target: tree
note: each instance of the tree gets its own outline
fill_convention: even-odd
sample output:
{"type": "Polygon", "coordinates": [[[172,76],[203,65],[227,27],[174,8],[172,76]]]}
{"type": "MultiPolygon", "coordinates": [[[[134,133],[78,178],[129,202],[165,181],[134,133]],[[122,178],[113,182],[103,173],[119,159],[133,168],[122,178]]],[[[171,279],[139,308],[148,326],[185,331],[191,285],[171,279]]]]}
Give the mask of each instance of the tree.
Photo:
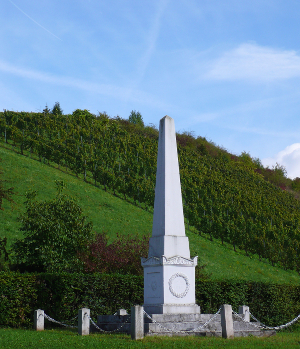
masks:
{"type": "Polygon", "coordinates": [[[50,108],[49,110],[47,103],[45,107],[43,110],[44,115],[47,115],[51,113],[50,108]]]}
{"type": "Polygon", "coordinates": [[[61,115],[63,114],[63,110],[61,109],[60,104],[59,102],[56,102],[53,107],[51,113],[54,115],[61,115]]]}
{"type": "Polygon", "coordinates": [[[142,116],[139,111],[137,112],[134,110],[132,110],[129,117],[129,122],[137,125],[144,126],[144,124],[142,116]]]}
{"type": "Polygon", "coordinates": [[[26,194],[26,212],[20,217],[21,225],[20,229],[25,237],[16,241],[13,246],[12,251],[17,266],[22,271],[52,272],[63,271],[76,271],[80,270],[82,264],[78,257],[78,253],[81,253],[86,247],[92,235],[92,222],[86,222],[86,217],[82,215],[82,210],[72,197],[61,194],[64,186],[63,181],[57,181],[58,193],[56,197],[52,200],[40,201],[35,200],[36,192],[30,192],[26,194]]]}

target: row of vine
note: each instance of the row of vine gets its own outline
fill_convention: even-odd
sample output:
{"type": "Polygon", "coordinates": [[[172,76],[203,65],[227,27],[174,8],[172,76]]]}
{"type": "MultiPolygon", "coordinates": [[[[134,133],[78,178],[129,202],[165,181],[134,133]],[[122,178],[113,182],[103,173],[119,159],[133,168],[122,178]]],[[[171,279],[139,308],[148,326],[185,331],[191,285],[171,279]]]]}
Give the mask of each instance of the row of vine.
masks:
{"type": "MultiPolygon", "coordinates": [[[[212,156],[202,151],[200,146],[198,150],[178,143],[178,149],[185,218],[202,234],[207,234],[211,239],[215,238],[233,245],[234,249],[240,248],[247,254],[257,254],[262,258],[268,259],[273,265],[278,264],[287,269],[300,270],[300,258],[299,254],[300,242],[300,202],[287,192],[267,182],[259,173],[234,161],[224,151],[212,156]]],[[[41,161],[54,162],[59,166],[68,168],[77,175],[83,175],[84,179],[93,178],[94,183],[143,205],[147,208],[153,207],[155,182],[158,135],[153,129],[141,127],[129,129],[124,119],[111,119],[104,115],[97,117],[84,110],[77,110],[71,115],[57,115],[38,113],[12,112],[6,111],[0,114],[0,135],[3,142],[9,143],[19,148],[22,155],[26,151],[37,155],[41,161]]]]}

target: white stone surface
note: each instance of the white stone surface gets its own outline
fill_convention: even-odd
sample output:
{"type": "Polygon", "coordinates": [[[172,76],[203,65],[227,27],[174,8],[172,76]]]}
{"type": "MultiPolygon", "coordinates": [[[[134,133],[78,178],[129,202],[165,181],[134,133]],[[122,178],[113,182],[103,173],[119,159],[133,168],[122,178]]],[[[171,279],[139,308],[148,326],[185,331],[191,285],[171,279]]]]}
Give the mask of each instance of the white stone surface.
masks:
{"type": "Polygon", "coordinates": [[[131,338],[134,340],[143,339],[144,337],[144,316],[143,307],[138,305],[134,305],[136,306],[131,307],[131,338]]]}
{"type": "Polygon", "coordinates": [[[44,310],[39,309],[34,311],[34,329],[37,331],[43,331],[44,329],[44,310]]]}
{"type": "Polygon", "coordinates": [[[149,242],[149,249],[148,258],[142,258],[142,265],[144,268],[144,305],[146,312],[153,314],[195,314],[200,313],[200,307],[195,304],[195,267],[197,264],[197,257],[191,259],[188,238],[185,234],[180,178],[174,120],[168,116],[164,116],[160,121],[157,167],[154,211],[152,235],[149,242]]]}
{"type": "Polygon", "coordinates": [[[239,306],[239,314],[243,314],[244,316],[244,321],[246,322],[250,322],[250,311],[248,306],[242,305],[244,306],[239,306]]]}
{"type": "Polygon", "coordinates": [[[233,322],[232,311],[232,306],[227,304],[225,304],[221,306],[221,317],[222,337],[224,338],[234,338],[233,322]]]}
{"type": "Polygon", "coordinates": [[[125,310],[127,309],[120,309],[117,311],[117,315],[122,316],[128,315],[127,311],[125,310]]]}
{"type": "Polygon", "coordinates": [[[166,236],[151,236],[149,243],[149,256],[157,256],[159,257],[163,255],[167,257],[172,257],[178,255],[190,259],[190,253],[188,237],[184,236],[174,236],[168,235],[166,236]]]}
{"type": "Polygon", "coordinates": [[[174,120],[168,116],[166,116],[160,120],[157,166],[155,196],[153,226],[152,236],[163,236],[167,235],[176,236],[185,236],[185,230],[183,212],[181,189],[178,159],[174,120]]]}
{"type": "Polygon", "coordinates": [[[84,308],[78,310],[78,334],[81,335],[89,335],[90,331],[90,318],[89,320],[90,314],[90,309],[84,308]]]}

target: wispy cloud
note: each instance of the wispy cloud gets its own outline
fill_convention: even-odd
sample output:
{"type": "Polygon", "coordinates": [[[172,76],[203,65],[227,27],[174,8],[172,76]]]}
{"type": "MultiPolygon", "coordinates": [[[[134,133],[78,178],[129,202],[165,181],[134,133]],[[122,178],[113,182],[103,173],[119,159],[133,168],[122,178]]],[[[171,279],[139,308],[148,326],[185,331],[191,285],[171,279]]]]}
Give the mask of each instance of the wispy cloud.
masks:
{"type": "Polygon", "coordinates": [[[4,73],[12,74],[19,77],[51,84],[68,87],[91,92],[95,94],[99,94],[115,98],[119,100],[127,100],[130,94],[130,101],[134,102],[134,103],[143,101],[144,104],[166,109],[170,108],[170,106],[162,102],[155,97],[143,91],[125,86],[124,87],[111,84],[106,84],[96,83],[71,77],[63,76],[59,76],[38,71],[15,66],[0,60],[0,70],[4,73]]]}
{"type": "Polygon", "coordinates": [[[63,41],[62,40],[62,39],[57,36],[47,29],[40,24],[31,17],[26,13],[12,1],[10,0],[8,1],[13,5],[21,12],[32,21],[44,30],[46,31],[53,36],[59,40],[63,41]]]}
{"type": "Polygon", "coordinates": [[[280,165],[285,167],[287,172],[288,177],[292,178],[292,179],[296,177],[300,177],[300,143],[294,143],[278,153],[274,157],[270,158],[266,158],[262,160],[263,165],[271,167],[276,165],[276,163],[280,164],[280,165]]]}
{"type": "Polygon", "coordinates": [[[159,35],[162,19],[164,13],[167,7],[169,0],[164,0],[159,3],[159,6],[154,18],[149,34],[146,39],[147,41],[147,47],[144,53],[140,59],[138,71],[138,83],[141,81],[144,76],[152,56],[155,51],[156,45],[159,35]]]}
{"type": "Polygon", "coordinates": [[[153,22],[148,34],[145,38],[146,44],[146,48],[141,56],[138,61],[137,67],[136,76],[132,81],[130,87],[127,91],[127,100],[130,100],[133,92],[140,86],[142,82],[150,62],[156,48],[156,45],[159,35],[162,19],[164,13],[168,4],[169,0],[162,0],[159,4],[157,11],[155,14],[153,22]]]}
{"type": "Polygon", "coordinates": [[[241,45],[237,48],[224,53],[221,57],[212,62],[207,73],[205,75],[206,78],[216,80],[245,80],[262,82],[263,81],[272,81],[280,79],[300,78],[300,57],[296,51],[279,50],[248,43],[241,45]]]}

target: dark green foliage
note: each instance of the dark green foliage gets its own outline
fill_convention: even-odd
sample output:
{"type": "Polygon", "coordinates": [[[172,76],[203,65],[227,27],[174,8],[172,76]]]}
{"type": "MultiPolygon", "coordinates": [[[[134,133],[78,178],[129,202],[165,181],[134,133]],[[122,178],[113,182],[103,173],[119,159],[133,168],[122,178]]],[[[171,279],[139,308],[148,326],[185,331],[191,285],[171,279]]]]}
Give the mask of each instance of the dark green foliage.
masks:
{"type": "Polygon", "coordinates": [[[49,110],[47,103],[45,107],[43,110],[44,115],[47,115],[51,113],[50,108],[49,110]]]}
{"type": "Polygon", "coordinates": [[[63,114],[63,110],[61,109],[60,104],[59,102],[56,102],[53,107],[51,113],[54,115],[58,116],[63,114]]]}
{"type": "Polygon", "coordinates": [[[215,313],[221,304],[231,304],[234,310],[237,311],[239,305],[248,305],[252,314],[262,322],[270,326],[277,326],[288,322],[300,314],[300,286],[283,285],[279,285],[257,282],[251,282],[247,283],[238,281],[223,281],[219,282],[211,281],[202,281],[196,280],[196,297],[203,313],[215,313]]]}
{"type": "Polygon", "coordinates": [[[134,110],[132,110],[129,117],[129,122],[137,125],[144,126],[144,124],[142,116],[139,111],[137,112],[134,110]]]}
{"type": "Polygon", "coordinates": [[[7,239],[5,236],[4,238],[0,238],[0,271],[3,270],[9,270],[9,254],[7,250],[7,239]]]}
{"type": "MultiPolygon", "coordinates": [[[[7,273],[0,272],[0,326],[18,326],[32,324],[34,310],[39,308],[45,310],[46,314],[60,321],[68,320],[77,315],[78,309],[86,307],[91,309],[91,316],[95,319],[98,314],[112,314],[120,308],[130,309],[131,305],[138,304],[143,304],[143,277],[138,276],[114,274],[29,274],[7,273]]],[[[215,313],[223,303],[231,304],[236,312],[239,305],[249,305],[251,313],[261,321],[271,326],[281,325],[295,318],[300,312],[300,286],[278,285],[256,282],[250,283],[230,281],[204,281],[196,280],[196,298],[202,313],[215,313]]]]}
{"type": "Polygon", "coordinates": [[[23,275],[16,273],[6,273],[0,272],[0,325],[17,327],[21,326],[32,326],[33,320],[33,313],[37,303],[37,289],[38,291],[36,276],[32,274],[30,275],[23,275]]]}
{"type": "MultiPolygon", "coordinates": [[[[3,200],[5,199],[9,201],[13,201],[12,198],[13,192],[13,188],[5,188],[4,183],[5,181],[0,178],[0,207],[1,211],[3,209],[2,206],[3,200]]],[[[3,172],[2,172],[0,168],[0,176],[1,176],[3,172]]],[[[1,162],[1,158],[0,160],[1,162]]]]}
{"type": "Polygon", "coordinates": [[[12,248],[16,264],[19,269],[24,271],[72,271],[80,269],[82,264],[78,258],[77,254],[83,250],[86,246],[91,237],[92,231],[92,223],[86,222],[86,218],[82,214],[82,210],[76,202],[71,198],[62,194],[63,183],[58,183],[58,194],[53,200],[39,201],[34,200],[35,193],[27,193],[26,212],[20,217],[21,225],[21,230],[25,237],[16,241],[12,248]]]}

